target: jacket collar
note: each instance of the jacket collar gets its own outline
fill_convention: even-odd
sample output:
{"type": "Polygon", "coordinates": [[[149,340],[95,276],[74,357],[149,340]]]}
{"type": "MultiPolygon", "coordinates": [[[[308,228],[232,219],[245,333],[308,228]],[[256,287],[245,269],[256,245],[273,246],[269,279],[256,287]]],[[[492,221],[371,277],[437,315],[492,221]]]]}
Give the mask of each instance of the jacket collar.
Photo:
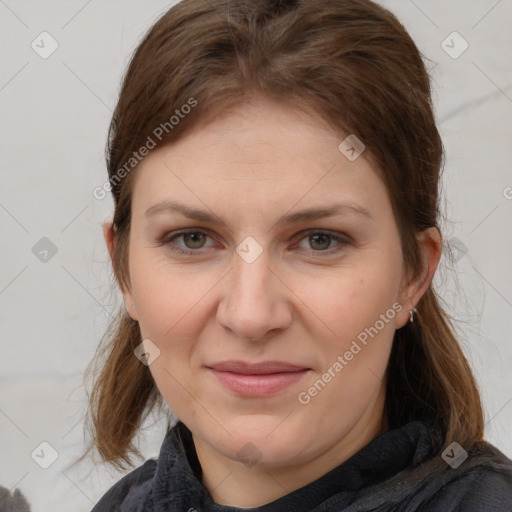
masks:
{"type": "Polygon", "coordinates": [[[366,488],[384,481],[406,468],[415,467],[432,455],[433,449],[431,430],[424,422],[412,421],[405,426],[385,432],[376,438],[346,461],[316,480],[271,503],[255,508],[239,508],[215,504],[201,480],[201,470],[190,431],[183,423],[179,422],[167,432],[160,453],[152,485],[153,512],[254,512],[281,512],[285,511],[304,512],[313,510],[320,504],[335,497],[338,507],[351,503],[357,494],[363,492],[366,488]]]}

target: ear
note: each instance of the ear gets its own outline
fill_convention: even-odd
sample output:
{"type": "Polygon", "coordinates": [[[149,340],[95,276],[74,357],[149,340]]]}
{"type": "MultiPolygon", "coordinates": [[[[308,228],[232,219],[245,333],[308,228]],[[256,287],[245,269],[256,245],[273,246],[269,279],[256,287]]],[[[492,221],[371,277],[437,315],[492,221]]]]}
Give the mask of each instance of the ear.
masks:
{"type": "MultiPolygon", "coordinates": [[[[115,234],[112,221],[105,221],[103,224],[103,234],[108,251],[111,259],[112,265],[114,265],[114,260],[113,260],[115,244],[116,243],[115,234]]],[[[125,289],[125,287],[120,283],[118,283],[120,287],[123,297],[125,306],[127,311],[129,315],[134,321],[138,321],[138,316],[136,312],[132,295],[130,290],[125,289]]]]}
{"type": "Polygon", "coordinates": [[[418,242],[422,263],[422,267],[417,277],[408,283],[406,282],[401,289],[399,302],[403,305],[403,309],[397,317],[396,328],[402,328],[410,319],[410,312],[417,304],[428,288],[433,278],[441,256],[442,250],[442,238],[438,228],[432,227],[421,232],[418,237],[418,242]]]}

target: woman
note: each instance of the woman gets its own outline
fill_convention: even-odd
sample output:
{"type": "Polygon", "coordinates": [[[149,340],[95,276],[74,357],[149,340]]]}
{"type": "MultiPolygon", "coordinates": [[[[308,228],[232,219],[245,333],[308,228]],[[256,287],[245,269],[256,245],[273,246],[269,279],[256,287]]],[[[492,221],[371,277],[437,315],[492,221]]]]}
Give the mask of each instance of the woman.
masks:
{"type": "Polygon", "coordinates": [[[165,435],[158,460],[150,460],[124,477],[98,502],[93,512],[106,511],[392,511],[510,511],[512,507],[512,462],[485,440],[482,408],[475,380],[431,283],[442,252],[437,193],[444,152],[432,110],[429,78],[416,45],[392,13],[368,0],[210,1],[184,0],[161,17],[137,48],[126,75],[111,126],[108,153],[109,184],[97,192],[112,190],[115,203],[113,222],[104,224],[104,234],[125,306],[110,333],[108,353],[90,397],[93,443],[105,461],[121,466],[135,450],[132,441],[145,415],[156,405],[168,406],[180,420],[165,435]]]}

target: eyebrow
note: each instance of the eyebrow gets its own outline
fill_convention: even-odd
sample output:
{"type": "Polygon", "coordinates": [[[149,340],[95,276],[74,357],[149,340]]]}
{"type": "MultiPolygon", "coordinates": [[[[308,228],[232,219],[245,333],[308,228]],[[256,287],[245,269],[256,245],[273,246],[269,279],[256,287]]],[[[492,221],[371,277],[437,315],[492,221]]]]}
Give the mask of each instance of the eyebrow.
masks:
{"type": "MultiPolygon", "coordinates": [[[[305,209],[284,215],[275,223],[275,227],[278,228],[297,223],[345,214],[355,214],[373,220],[375,219],[366,208],[351,202],[337,203],[326,207],[305,209]]],[[[179,213],[186,217],[200,222],[213,223],[219,222],[219,218],[215,215],[207,211],[201,210],[176,201],[164,200],[152,206],[145,211],[145,216],[149,217],[165,213],[170,214],[179,213]]]]}

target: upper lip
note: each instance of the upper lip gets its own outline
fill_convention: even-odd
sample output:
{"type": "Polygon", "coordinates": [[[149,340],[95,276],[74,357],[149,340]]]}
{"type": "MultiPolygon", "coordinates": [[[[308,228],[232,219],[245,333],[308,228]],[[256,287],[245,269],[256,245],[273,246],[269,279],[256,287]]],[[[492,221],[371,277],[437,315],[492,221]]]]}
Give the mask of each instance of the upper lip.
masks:
{"type": "Polygon", "coordinates": [[[290,363],[277,361],[267,361],[256,363],[249,363],[244,361],[235,360],[231,361],[224,361],[208,365],[209,368],[219,371],[250,375],[274,374],[275,373],[296,372],[310,369],[306,367],[295,365],[290,363]]]}

